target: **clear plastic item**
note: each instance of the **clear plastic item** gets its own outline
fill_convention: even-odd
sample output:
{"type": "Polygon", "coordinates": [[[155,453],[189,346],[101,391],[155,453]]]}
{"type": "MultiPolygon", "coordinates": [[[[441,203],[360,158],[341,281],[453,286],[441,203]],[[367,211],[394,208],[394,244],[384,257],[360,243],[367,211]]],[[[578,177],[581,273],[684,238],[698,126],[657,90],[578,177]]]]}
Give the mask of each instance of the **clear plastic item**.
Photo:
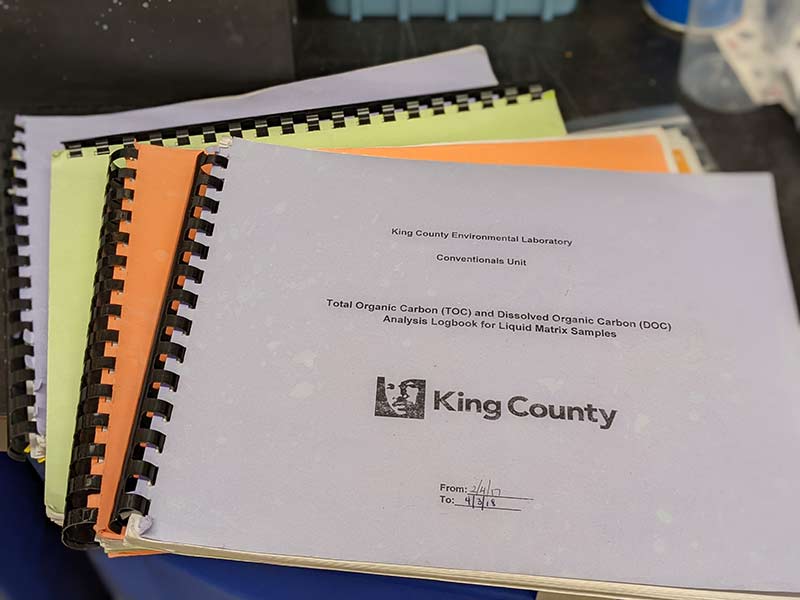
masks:
{"type": "Polygon", "coordinates": [[[798,66],[800,59],[800,3],[796,0],[691,0],[688,25],[684,38],[679,77],[681,88],[689,97],[702,106],[724,112],[743,112],[765,104],[782,104],[790,113],[797,114],[798,66]]]}

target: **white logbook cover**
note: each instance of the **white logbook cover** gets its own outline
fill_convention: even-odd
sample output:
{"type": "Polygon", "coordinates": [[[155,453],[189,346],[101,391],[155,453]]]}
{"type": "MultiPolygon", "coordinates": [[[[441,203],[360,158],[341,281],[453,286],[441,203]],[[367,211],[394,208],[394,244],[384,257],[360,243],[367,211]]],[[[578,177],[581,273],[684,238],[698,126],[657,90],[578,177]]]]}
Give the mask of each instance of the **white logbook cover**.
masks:
{"type": "Polygon", "coordinates": [[[232,142],[213,236],[201,239],[211,247],[202,284],[186,286],[199,295],[190,335],[173,338],[187,347],[185,362],[167,365],[181,376],[178,390],[163,396],[175,405],[171,421],[156,426],[167,434],[163,453],[146,456],[160,468],[155,485],[140,482],[139,491],[152,499],[149,514],[127,528],[136,546],[278,563],[291,556],[344,562],[308,564],[368,570],[368,565],[451,569],[500,575],[492,581],[525,585],[521,575],[723,590],[800,593],[800,476],[800,335],[770,175],[762,174],[684,176],[403,161],[336,155],[237,141],[232,142]]]}
{"type": "MultiPolygon", "coordinates": [[[[26,334],[34,348],[36,419],[38,432],[44,437],[46,428],[46,386],[48,310],[49,213],[50,165],[51,153],[62,148],[62,142],[130,132],[156,129],[322,107],[493,85],[497,84],[484,47],[470,46],[457,50],[268,88],[241,95],[190,101],[176,104],[108,114],[80,116],[17,116],[16,123],[21,129],[14,140],[25,145],[18,158],[24,160],[26,169],[17,169],[16,175],[26,180],[27,186],[20,193],[28,198],[28,205],[17,209],[29,218],[29,225],[20,228],[19,234],[30,236],[31,243],[27,249],[32,265],[20,269],[20,275],[31,278],[31,288],[22,291],[23,296],[32,299],[32,310],[23,313],[22,318],[32,322],[33,331],[26,334]]],[[[33,439],[32,454],[37,457],[45,455],[44,438],[33,439]]]]}

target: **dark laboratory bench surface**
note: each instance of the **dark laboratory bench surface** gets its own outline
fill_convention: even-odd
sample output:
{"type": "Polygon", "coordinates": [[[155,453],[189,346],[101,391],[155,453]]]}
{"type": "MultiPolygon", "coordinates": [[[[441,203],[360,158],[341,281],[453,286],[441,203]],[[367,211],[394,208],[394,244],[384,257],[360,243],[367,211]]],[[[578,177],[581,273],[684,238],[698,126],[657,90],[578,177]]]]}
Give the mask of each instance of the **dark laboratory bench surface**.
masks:
{"type": "Polygon", "coordinates": [[[677,102],[688,111],[721,171],[771,171],[776,179],[783,231],[796,292],[800,296],[800,139],[791,117],[775,106],[740,115],[723,115],[702,109],[681,95],[676,84],[681,37],[655,24],[644,13],[638,0],[579,0],[576,12],[546,23],[533,19],[511,19],[502,24],[483,19],[448,23],[434,18],[401,23],[391,19],[368,19],[358,23],[327,15],[323,0],[299,0],[299,6],[277,0],[244,0],[221,4],[214,0],[200,0],[190,3],[196,13],[210,15],[204,22],[189,21],[184,3],[153,0],[147,3],[89,0],[81,5],[100,14],[114,8],[103,20],[116,36],[60,36],[69,43],[53,47],[53,30],[69,31],[71,16],[54,23],[44,1],[10,3],[13,11],[0,11],[0,39],[6,39],[4,61],[0,61],[0,75],[5,83],[0,91],[0,111],[6,120],[15,112],[86,113],[152,105],[198,97],[237,93],[296,77],[305,78],[422,55],[474,43],[485,45],[500,82],[538,81],[556,90],[565,120],[677,102]],[[92,74],[111,44],[123,45],[136,36],[148,43],[149,49],[133,44],[141,54],[139,62],[120,64],[114,84],[92,74]],[[74,65],[66,76],[42,67],[57,59],[74,65]],[[294,66],[287,52],[288,29],[293,37],[294,66]],[[220,12],[220,5],[228,7],[231,19],[220,12]],[[231,64],[229,69],[220,68],[221,60],[231,64]]]}

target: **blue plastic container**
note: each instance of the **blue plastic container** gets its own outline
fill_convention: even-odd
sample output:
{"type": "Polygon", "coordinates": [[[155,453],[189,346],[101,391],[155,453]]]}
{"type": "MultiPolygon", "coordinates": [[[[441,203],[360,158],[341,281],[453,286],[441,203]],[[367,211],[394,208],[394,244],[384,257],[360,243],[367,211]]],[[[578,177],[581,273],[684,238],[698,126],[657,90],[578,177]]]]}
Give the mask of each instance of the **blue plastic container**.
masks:
{"type": "Polygon", "coordinates": [[[442,17],[451,22],[463,17],[491,17],[497,21],[503,21],[508,17],[540,17],[545,21],[570,13],[575,9],[578,0],[327,0],[327,6],[330,12],[339,16],[349,16],[352,21],[360,21],[365,17],[394,17],[403,22],[407,21],[412,17],[442,17]]]}

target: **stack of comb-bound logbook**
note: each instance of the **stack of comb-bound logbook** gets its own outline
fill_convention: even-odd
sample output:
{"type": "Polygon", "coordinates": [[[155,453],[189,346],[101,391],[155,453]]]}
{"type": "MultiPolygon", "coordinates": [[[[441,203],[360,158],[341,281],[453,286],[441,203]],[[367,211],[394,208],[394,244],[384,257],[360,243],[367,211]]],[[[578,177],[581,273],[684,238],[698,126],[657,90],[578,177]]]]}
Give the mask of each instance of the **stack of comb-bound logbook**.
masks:
{"type": "Polygon", "coordinates": [[[225,98],[113,114],[78,117],[18,117],[5,210],[5,307],[9,388],[4,407],[10,456],[45,464],[45,508],[73,549],[99,545],[115,557],[161,552],[618,598],[747,598],[800,594],[800,475],[800,334],[770,175],[705,173],[693,146],[678,128],[635,128],[567,133],[553,91],[533,83],[498,86],[482,47],[471,48],[225,98]]]}

